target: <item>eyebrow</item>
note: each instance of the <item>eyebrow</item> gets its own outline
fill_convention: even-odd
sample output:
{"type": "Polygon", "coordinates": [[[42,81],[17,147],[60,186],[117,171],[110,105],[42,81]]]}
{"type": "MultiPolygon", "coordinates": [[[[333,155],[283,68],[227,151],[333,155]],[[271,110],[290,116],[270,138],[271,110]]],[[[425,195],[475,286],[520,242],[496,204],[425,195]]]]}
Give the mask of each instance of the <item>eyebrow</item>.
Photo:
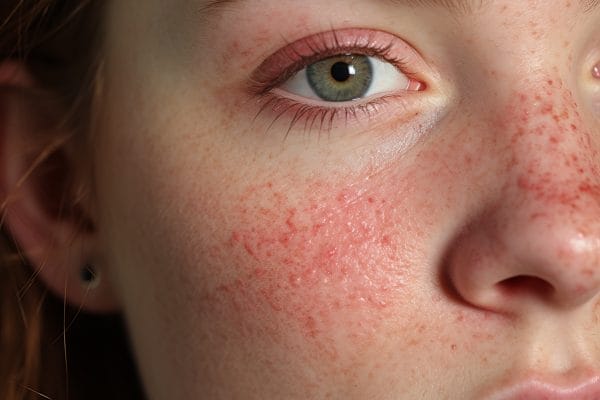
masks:
{"type": "MultiPolygon", "coordinates": [[[[405,6],[414,7],[445,8],[451,12],[459,14],[469,14],[489,4],[490,1],[482,0],[383,0],[391,3],[405,6]]],[[[209,16],[230,7],[235,6],[251,0],[210,0],[199,9],[200,13],[209,16]]],[[[600,0],[579,0],[580,7],[586,13],[592,11],[600,6],[600,0]]]]}

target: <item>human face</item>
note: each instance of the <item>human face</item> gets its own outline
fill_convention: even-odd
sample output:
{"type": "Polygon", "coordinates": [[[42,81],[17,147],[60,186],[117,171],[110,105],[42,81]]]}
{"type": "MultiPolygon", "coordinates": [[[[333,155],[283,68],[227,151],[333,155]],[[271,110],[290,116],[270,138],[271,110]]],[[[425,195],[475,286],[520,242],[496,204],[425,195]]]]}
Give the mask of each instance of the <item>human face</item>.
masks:
{"type": "Polygon", "coordinates": [[[203,0],[147,1],[111,1],[106,16],[105,56],[95,152],[99,234],[103,259],[126,316],[140,371],[150,399],[361,399],[600,398],[600,327],[598,293],[600,286],[600,81],[591,73],[600,58],[600,12],[576,1],[488,1],[456,9],[405,1],[363,0],[246,0],[211,8],[203,0]],[[353,101],[336,102],[314,99],[300,60],[304,59],[319,84],[343,87],[349,65],[371,80],[377,90],[353,101]],[[338,60],[319,70],[316,63],[333,55],[338,60]],[[332,64],[342,69],[336,83],[331,77],[332,64]]]}

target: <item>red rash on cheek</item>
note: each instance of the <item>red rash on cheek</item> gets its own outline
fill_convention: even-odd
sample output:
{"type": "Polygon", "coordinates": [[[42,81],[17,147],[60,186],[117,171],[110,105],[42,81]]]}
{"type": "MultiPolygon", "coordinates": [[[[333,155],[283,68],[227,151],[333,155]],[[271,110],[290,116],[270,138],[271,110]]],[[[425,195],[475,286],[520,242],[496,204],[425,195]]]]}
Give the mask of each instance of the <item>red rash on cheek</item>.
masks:
{"type": "MultiPolygon", "coordinates": [[[[323,344],[326,340],[364,340],[377,330],[380,321],[389,317],[395,303],[401,298],[405,301],[412,270],[409,255],[415,253],[410,244],[421,239],[422,233],[410,223],[411,214],[406,203],[407,189],[391,184],[366,188],[315,181],[306,184],[303,196],[293,199],[287,193],[298,194],[287,186],[268,182],[248,186],[238,200],[235,212],[235,226],[223,250],[233,260],[236,277],[216,288],[217,298],[230,303],[235,311],[244,317],[259,318],[274,318],[279,321],[276,325],[300,332],[303,338],[323,344]]],[[[329,350],[333,356],[335,352],[331,346],[329,350]]]]}

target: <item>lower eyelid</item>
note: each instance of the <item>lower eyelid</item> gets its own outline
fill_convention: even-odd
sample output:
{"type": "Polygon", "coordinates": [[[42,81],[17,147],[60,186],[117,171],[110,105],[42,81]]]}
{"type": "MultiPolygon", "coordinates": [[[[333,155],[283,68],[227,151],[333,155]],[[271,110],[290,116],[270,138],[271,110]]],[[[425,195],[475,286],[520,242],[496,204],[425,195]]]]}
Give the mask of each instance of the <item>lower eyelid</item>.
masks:
{"type": "Polygon", "coordinates": [[[257,128],[261,125],[265,128],[265,133],[283,131],[285,138],[299,129],[303,135],[315,133],[327,133],[343,127],[345,133],[361,131],[377,130],[377,126],[389,119],[394,119],[395,123],[403,125],[415,120],[422,114],[422,100],[409,100],[407,95],[391,94],[378,97],[369,101],[359,101],[339,103],[333,106],[319,104],[313,101],[301,102],[289,97],[280,95],[278,89],[261,96],[259,109],[254,119],[257,128]]]}

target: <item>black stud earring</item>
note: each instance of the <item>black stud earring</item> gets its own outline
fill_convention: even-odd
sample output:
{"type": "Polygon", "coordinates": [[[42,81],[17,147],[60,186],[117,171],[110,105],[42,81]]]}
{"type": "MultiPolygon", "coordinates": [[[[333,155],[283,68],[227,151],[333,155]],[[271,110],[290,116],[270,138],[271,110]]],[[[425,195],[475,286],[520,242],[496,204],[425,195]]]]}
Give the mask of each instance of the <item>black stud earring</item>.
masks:
{"type": "Polygon", "coordinates": [[[99,281],[99,275],[95,267],[91,264],[86,264],[81,268],[80,273],[80,278],[82,282],[89,287],[94,287],[98,285],[99,281]]]}

